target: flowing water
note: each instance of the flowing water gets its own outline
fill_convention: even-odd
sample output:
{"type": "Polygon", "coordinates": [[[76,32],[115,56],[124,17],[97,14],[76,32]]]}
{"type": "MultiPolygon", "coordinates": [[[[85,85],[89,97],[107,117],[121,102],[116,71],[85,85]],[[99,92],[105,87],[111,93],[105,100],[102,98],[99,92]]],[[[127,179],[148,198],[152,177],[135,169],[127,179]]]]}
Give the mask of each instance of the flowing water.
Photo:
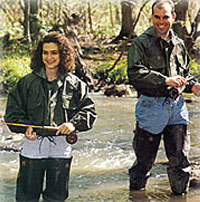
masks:
{"type": "MultiPolygon", "coordinates": [[[[93,129],[91,131],[79,134],[79,141],[73,147],[73,161],[70,178],[69,197],[67,201],[72,202],[129,202],[127,201],[142,202],[196,202],[200,201],[200,189],[191,189],[187,195],[180,197],[172,196],[166,172],[166,163],[167,161],[164,150],[162,141],[158,153],[156,163],[152,170],[152,175],[149,180],[147,186],[146,191],[140,191],[130,194],[128,188],[129,184],[128,169],[132,164],[135,158],[132,148],[132,143],[133,131],[135,123],[134,116],[134,109],[137,98],[133,97],[115,98],[98,95],[92,95],[96,105],[96,109],[98,116],[93,129]]],[[[18,152],[16,152],[20,147],[22,135],[12,134],[8,131],[7,127],[1,125],[0,128],[0,192],[0,202],[15,202],[15,184],[18,168],[18,152]],[[5,151],[3,148],[7,148],[5,151]],[[7,149],[12,148],[12,150],[7,149]]],[[[192,103],[188,103],[188,107],[190,114],[191,123],[189,129],[191,136],[191,148],[190,159],[200,160],[200,99],[195,99],[192,103]]],[[[3,116],[5,110],[6,96],[0,96],[0,115],[3,116]]]]}

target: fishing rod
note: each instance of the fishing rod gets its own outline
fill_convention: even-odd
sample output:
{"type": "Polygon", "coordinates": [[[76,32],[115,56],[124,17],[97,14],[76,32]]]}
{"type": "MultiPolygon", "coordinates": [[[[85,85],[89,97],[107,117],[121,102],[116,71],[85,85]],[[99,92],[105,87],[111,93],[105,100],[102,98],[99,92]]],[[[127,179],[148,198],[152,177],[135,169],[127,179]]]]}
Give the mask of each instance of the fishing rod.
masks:
{"type": "MultiPolygon", "coordinates": [[[[57,131],[58,129],[57,127],[49,126],[41,126],[31,125],[25,124],[13,123],[1,122],[1,124],[10,126],[25,127],[27,128],[30,127],[37,129],[47,130],[52,131],[57,131]]],[[[68,135],[66,135],[66,141],[70,144],[74,144],[76,143],[78,139],[77,134],[76,136],[77,131],[74,131],[68,135]]]]}
{"type": "Polygon", "coordinates": [[[197,75],[193,75],[185,78],[187,79],[185,80],[189,81],[193,79],[198,78],[200,77],[200,74],[195,74],[197,75]]]}
{"type": "MultiPolygon", "coordinates": [[[[184,86],[178,88],[174,87],[170,87],[168,88],[169,92],[169,96],[172,98],[176,99],[180,93],[182,93],[185,88],[185,84],[184,86]]],[[[195,74],[197,75],[191,75],[193,76],[186,77],[187,82],[192,80],[193,79],[199,78],[200,76],[200,74],[195,74]]]]}

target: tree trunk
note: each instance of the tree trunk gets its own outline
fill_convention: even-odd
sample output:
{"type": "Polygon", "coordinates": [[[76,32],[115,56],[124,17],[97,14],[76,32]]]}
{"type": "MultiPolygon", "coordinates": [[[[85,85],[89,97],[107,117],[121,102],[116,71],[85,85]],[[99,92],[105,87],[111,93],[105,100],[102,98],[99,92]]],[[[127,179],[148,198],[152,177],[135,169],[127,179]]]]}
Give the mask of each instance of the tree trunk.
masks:
{"type": "Polygon", "coordinates": [[[173,26],[174,31],[177,33],[180,38],[184,41],[189,54],[192,59],[197,58],[197,60],[200,56],[199,52],[199,48],[195,48],[194,46],[197,39],[200,35],[200,32],[198,28],[199,27],[200,19],[200,8],[198,11],[195,18],[194,17],[194,22],[190,22],[191,30],[192,31],[188,31],[186,27],[187,13],[189,8],[189,4],[188,0],[173,0],[173,1],[175,4],[175,8],[177,16],[176,21],[177,21],[173,26]]]}
{"type": "MultiPolygon", "coordinates": [[[[68,38],[73,45],[75,52],[75,63],[76,67],[75,70],[75,74],[82,80],[91,88],[89,89],[94,89],[95,81],[91,75],[91,73],[89,69],[83,59],[83,55],[80,44],[79,43],[76,31],[76,26],[75,21],[68,16],[67,12],[63,11],[63,12],[65,16],[65,23],[63,26],[66,37],[68,38]]],[[[78,23],[81,20],[77,20],[78,23]]]]}
{"type": "Polygon", "coordinates": [[[88,16],[90,28],[90,31],[93,32],[93,24],[92,20],[91,7],[90,2],[88,2],[88,16]]]}
{"type": "Polygon", "coordinates": [[[185,23],[186,23],[187,13],[189,4],[188,0],[174,0],[176,13],[177,17],[176,18],[176,22],[173,26],[174,31],[176,32],[181,39],[185,40],[188,34],[185,23]]]}
{"type": "Polygon", "coordinates": [[[39,26],[38,21],[39,11],[42,7],[42,0],[24,0],[24,4],[22,3],[21,2],[21,7],[23,11],[24,15],[24,20],[23,24],[24,28],[24,38],[30,43],[35,40],[37,40],[37,38],[39,35],[39,26]]]}
{"type": "Polygon", "coordinates": [[[118,43],[119,41],[120,40],[124,38],[124,37],[128,37],[130,32],[131,32],[132,27],[134,20],[133,14],[134,2],[129,0],[123,0],[121,3],[122,20],[122,24],[120,34],[110,43],[118,43]]]}
{"type": "Polygon", "coordinates": [[[132,27],[134,20],[133,14],[133,10],[134,4],[132,2],[128,1],[122,1],[122,23],[121,34],[124,36],[128,37],[132,27]]]}
{"type": "Polygon", "coordinates": [[[24,24],[24,38],[27,39],[28,42],[31,43],[31,39],[30,28],[30,23],[29,19],[30,11],[30,1],[28,0],[24,0],[24,11],[23,9],[24,15],[24,21],[23,26],[24,24]]]}
{"type": "Polygon", "coordinates": [[[31,37],[33,41],[36,40],[37,40],[39,34],[39,30],[38,17],[41,4],[41,0],[30,0],[30,14],[29,18],[30,24],[30,29],[31,37]]]}
{"type": "Polygon", "coordinates": [[[113,18],[112,7],[112,3],[110,1],[109,4],[110,16],[111,26],[114,27],[113,18]]]}
{"type": "Polygon", "coordinates": [[[120,11],[118,4],[115,8],[115,21],[117,24],[120,23],[120,13],[119,9],[120,11]]]}

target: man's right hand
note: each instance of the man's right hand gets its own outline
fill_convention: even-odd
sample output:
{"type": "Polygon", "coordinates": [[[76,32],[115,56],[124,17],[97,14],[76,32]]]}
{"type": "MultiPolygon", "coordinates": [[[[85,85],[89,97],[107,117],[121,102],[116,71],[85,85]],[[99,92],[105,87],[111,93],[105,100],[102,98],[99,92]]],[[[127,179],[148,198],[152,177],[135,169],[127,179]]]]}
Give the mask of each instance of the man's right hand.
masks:
{"type": "Polygon", "coordinates": [[[25,137],[30,140],[34,140],[33,141],[35,140],[37,136],[36,137],[36,132],[34,132],[32,127],[28,127],[25,132],[25,137]]]}
{"type": "Polygon", "coordinates": [[[178,87],[176,88],[181,87],[187,84],[187,79],[178,75],[177,76],[169,77],[165,80],[166,84],[167,85],[171,87],[178,87]]]}

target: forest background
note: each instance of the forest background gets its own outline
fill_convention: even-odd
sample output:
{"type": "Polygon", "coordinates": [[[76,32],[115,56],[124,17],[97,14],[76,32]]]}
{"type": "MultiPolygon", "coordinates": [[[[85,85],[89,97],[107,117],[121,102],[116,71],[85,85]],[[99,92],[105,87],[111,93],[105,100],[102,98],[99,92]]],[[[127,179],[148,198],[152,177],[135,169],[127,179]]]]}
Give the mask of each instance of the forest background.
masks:
{"type": "MultiPolygon", "coordinates": [[[[0,0],[0,15],[1,19],[0,30],[0,92],[6,93],[13,88],[19,79],[31,71],[29,66],[31,53],[34,49],[39,39],[50,31],[60,31],[68,37],[75,48],[76,58],[76,65],[75,74],[87,83],[90,87],[90,91],[98,91],[112,88],[122,84],[127,85],[128,81],[126,72],[127,66],[127,51],[132,39],[139,35],[151,25],[151,7],[154,0],[140,0],[139,2],[134,0],[102,0],[100,1],[94,0],[27,0],[0,0]]],[[[200,6],[198,0],[174,0],[176,7],[177,18],[173,28],[184,41],[188,50],[191,60],[191,74],[199,73],[200,69],[200,6]]]]}

